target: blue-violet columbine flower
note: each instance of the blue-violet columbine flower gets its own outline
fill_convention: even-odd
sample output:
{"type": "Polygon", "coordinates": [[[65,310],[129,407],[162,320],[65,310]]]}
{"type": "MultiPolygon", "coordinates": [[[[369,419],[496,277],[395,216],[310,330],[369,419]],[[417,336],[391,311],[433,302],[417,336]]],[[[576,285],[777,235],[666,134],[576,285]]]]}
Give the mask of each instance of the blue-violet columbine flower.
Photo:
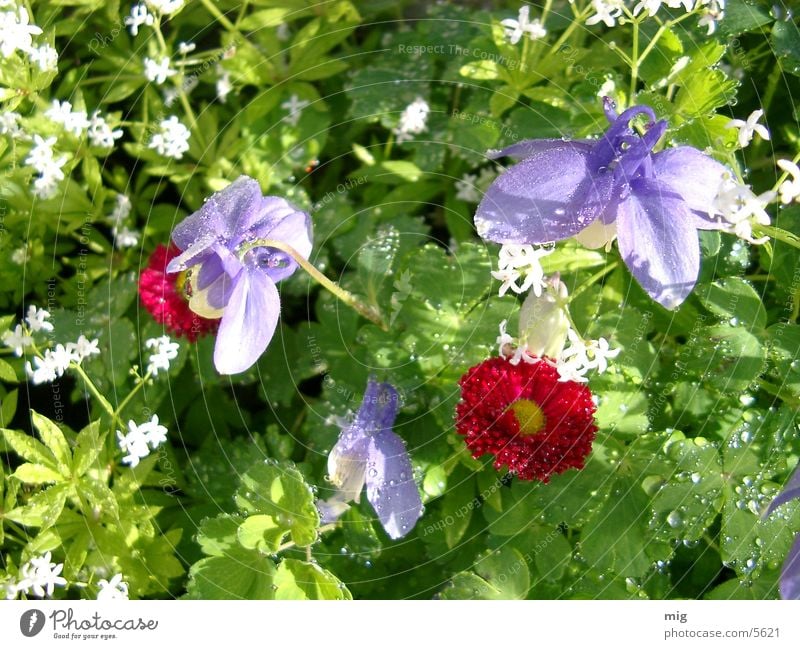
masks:
{"type": "MultiPolygon", "coordinates": [[[[780,580],[780,592],[783,599],[800,600],[800,533],[798,533],[792,546],[783,564],[780,580]]],[[[794,473],[783,491],[772,501],[764,515],[768,516],[777,508],[795,498],[800,498],[800,467],[794,473]]]]}
{"type": "Polygon", "coordinates": [[[613,102],[606,98],[603,103],[611,127],[597,140],[540,139],[521,142],[494,153],[490,157],[510,156],[523,159],[504,173],[489,187],[474,217],[478,233],[484,239],[503,244],[541,244],[580,235],[603,239],[595,242],[598,247],[617,237],[620,254],[638,282],[653,299],[669,309],[679,306],[695,286],[699,270],[700,250],[696,229],[724,229],[714,202],[723,179],[732,174],[725,166],[691,146],[680,146],[653,153],[653,149],[665,133],[667,121],[656,121],[654,110],[647,106],[634,106],[617,116],[613,102]],[[644,114],[649,120],[643,136],[631,127],[632,119],[644,114]]]}
{"type": "Polygon", "coordinates": [[[328,458],[329,478],[338,490],[331,499],[317,502],[324,523],[334,522],[348,507],[350,501],[359,502],[361,492],[366,482],[367,496],[387,534],[394,539],[403,537],[412,529],[422,513],[423,507],[414,478],[410,459],[403,440],[391,430],[398,411],[398,392],[388,383],[379,383],[370,378],[361,406],[350,424],[344,427],[328,458]]]}
{"type": "Polygon", "coordinates": [[[240,255],[240,248],[258,239],[272,239],[288,244],[305,258],[311,253],[310,216],[282,198],[262,195],[258,182],[243,175],[223,190],[212,195],[198,211],[188,217],[175,228],[172,238],[182,253],[172,260],[167,267],[167,273],[189,271],[187,282],[190,294],[189,307],[203,318],[221,318],[214,353],[215,368],[224,375],[243,372],[253,365],[266,348],[274,333],[279,318],[280,302],[276,282],[289,277],[298,265],[288,254],[273,248],[256,247],[240,255]]]}

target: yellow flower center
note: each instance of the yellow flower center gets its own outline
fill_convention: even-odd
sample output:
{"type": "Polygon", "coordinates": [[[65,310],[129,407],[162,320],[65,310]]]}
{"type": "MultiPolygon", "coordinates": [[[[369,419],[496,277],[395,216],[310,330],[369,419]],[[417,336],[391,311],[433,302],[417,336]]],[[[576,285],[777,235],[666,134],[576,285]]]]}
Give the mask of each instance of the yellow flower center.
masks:
{"type": "Polygon", "coordinates": [[[519,424],[520,433],[523,435],[534,435],[540,432],[544,429],[546,422],[546,418],[540,406],[532,400],[520,399],[511,404],[510,408],[514,413],[519,424]]]}

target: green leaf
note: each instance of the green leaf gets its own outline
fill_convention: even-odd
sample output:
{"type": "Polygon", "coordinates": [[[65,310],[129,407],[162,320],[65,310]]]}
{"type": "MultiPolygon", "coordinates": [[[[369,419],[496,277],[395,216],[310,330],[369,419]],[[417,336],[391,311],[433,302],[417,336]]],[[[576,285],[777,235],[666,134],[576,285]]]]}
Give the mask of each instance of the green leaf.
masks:
{"type": "Polygon", "coordinates": [[[647,523],[649,515],[649,500],[637,481],[628,476],[620,475],[615,482],[610,494],[604,504],[584,526],[581,533],[580,548],[581,553],[591,567],[600,571],[609,571],[624,577],[641,577],[647,573],[654,560],[667,558],[670,551],[656,545],[647,529],[647,523]]]}
{"type": "Polygon", "coordinates": [[[729,321],[734,326],[740,324],[750,330],[754,328],[762,328],[766,325],[767,315],[760,297],[750,284],[738,277],[728,277],[709,284],[698,286],[695,290],[696,295],[707,309],[722,319],[729,321]]]}
{"type": "Polygon", "coordinates": [[[238,547],[238,528],[242,521],[240,518],[228,514],[224,514],[213,518],[204,519],[199,526],[197,537],[197,541],[204,554],[212,556],[223,556],[232,548],[238,547]]]}
{"type": "Polygon", "coordinates": [[[57,484],[33,495],[24,506],[16,508],[6,513],[5,517],[20,524],[32,527],[39,527],[41,532],[53,526],[56,522],[64,509],[67,497],[72,488],[69,484],[57,484]]]}
{"type": "Polygon", "coordinates": [[[493,80],[499,78],[499,71],[497,63],[492,60],[475,60],[461,67],[459,71],[460,75],[469,79],[481,81],[484,80],[493,80]]]}
{"type": "Polygon", "coordinates": [[[79,432],[76,439],[76,445],[73,454],[73,475],[78,477],[83,476],[94,463],[103,448],[103,444],[105,439],[105,435],[101,438],[99,434],[99,421],[95,421],[88,425],[79,432]]]}
{"type": "Polygon", "coordinates": [[[448,548],[454,548],[459,544],[470,523],[473,511],[479,504],[477,498],[475,482],[470,473],[460,466],[451,476],[451,486],[446,493],[442,503],[441,515],[444,526],[444,535],[448,548]]]}
{"type": "Polygon", "coordinates": [[[258,552],[238,547],[233,547],[226,551],[225,556],[214,556],[202,559],[190,568],[190,578],[187,588],[187,597],[191,599],[208,599],[212,600],[229,599],[238,599],[255,600],[274,599],[275,591],[273,584],[276,571],[273,561],[258,552]]]}
{"type": "Polygon", "coordinates": [[[2,429],[3,435],[9,445],[19,456],[35,464],[41,464],[56,469],[57,465],[54,455],[49,449],[36,439],[22,432],[9,429],[2,429]]]}
{"type": "Polygon", "coordinates": [[[60,482],[64,480],[64,476],[49,467],[39,464],[26,463],[19,466],[11,476],[25,483],[37,485],[60,482]]]}
{"type": "Polygon", "coordinates": [[[487,599],[500,600],[525,599],[530,588],[530,572],[525,558],[517,549],[506,546],[499,550],[490,550],[481,555],[476,561],[473,567],[474,573],[459,573],[452,579],[452,583],[439,595],[444,599],[487,599]]]}
{"type": "Polygon", "coordinates": [[[80,492],[95,512],[107,520],[114,521],[118,520],[120,515],[119,508],[116,498],[110,488],[103,482],[97,479],[86,476],[78,482],[78,488],[80,492]]]}
{"type": "Polygon", "coordinates": [[[719,26],[721,35],[726,39],[746,32],[753,31],[774,21],[767,8],[749,0],[727,0],[725,6],[724,17],[719,26]]]}
{"type": "Polygon", "coordinates": [[[771,37],[773,52],[776,57],[781,63],[782,69],[800,77],[800,30],[795,22],[790,20],[776,21],[773,28],[771,37]]]}
{"type": "Polygon", "coordinates": [[[0,359],[0,380],[11,383],[18,383],[17,379],[16,374],[13,367],[4,359],[0,359]]]}
{"type": "Polygon", "coordinates": [[[699,374],[703,380],[708,381],[720,392],[736,393],[745,391],[760,374],[765,362],[766,352],[756,336],[743,327],[737,326],[720,325],[701,329],[698,333],[698,338],[702,345],[695,354],[686,358],[685,371],[699,374]]]}
{"type": "Polygon", "coordinates": [[[31,410],[32,421],[46,447],[53,453],[59,469],[64,475],[69,475],[72,459],[69,445],[64,434],[57,424],[45,417],[31,410]]]}
{"type": "Polygon", "coordinates": [[[247,518],[239,527],[237,534],[238,541],[245,548],[272,553],[277,552],[286,533],[286,529],[278,524],[272,516],[264,515],[255,515],[247,518]]]}
{"type": "Polygon", "coordinates": [[[352,599],[350,592],[333,574],[317,565],[294,559],[284,559],[279,565],[274,578],[274,583],[276,587],[275,599],[286,600],[348,600],[352,599]]]}
{"type": "Polygon", "coordinates": [[[782,385],[795,393],[800,395],[800,325],[784,323],[779,323],[767,329],[767,334],[770,347],[770,355],[781,381],[782,385]]]}
{"type": "Polygon", "coordinates": [[[675,103],[676,111],[686,118],[708,116],[717,108],[727,105],[735,99],[735,92],[739,81],[728,79],[722,71],[717,69],[707,69],[698,72],[685,79],[683,84],[677,95],[675,103]]]}
{"type": "Polygon", "coordinates": [[[236,495],[236,503],[246,511],[271,517],[275,521],[275,526],[291,534],[292,541],[300,547],[313,544],[317,539],[317,529],[320,523],[319,514],[314,502],[314,494],[297,469],[284,463],[267,460],[253,466],[242,476],[241,485],[236,495]]]}

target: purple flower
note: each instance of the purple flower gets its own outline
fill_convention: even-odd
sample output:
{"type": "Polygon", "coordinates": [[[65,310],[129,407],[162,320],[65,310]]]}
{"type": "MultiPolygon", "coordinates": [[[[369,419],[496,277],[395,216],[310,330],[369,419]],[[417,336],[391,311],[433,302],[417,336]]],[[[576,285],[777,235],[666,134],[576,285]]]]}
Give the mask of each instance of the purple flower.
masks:
{"type": "Polygon", "coordinates": [[[362,403],[352,422],[343,429],[328,458],[329,479],[337,488],[337,493],[327,501],[318,501],[317,505],[324,523],[334,522],[348,507],[350,501],[359,502],[361,491],[366,481],[367,496],[387,534],[394,539],[403,537],[413,528],[424,510],[414,478],[410,459],[403,441],[392,429],[398,408],[398,393],[389,383],[379,383],[370,377],[362,403]]]}
{"type": "Polygon", "coordinates": [[[697,229],[722,229],[714,202],[723,178],[731,173],[726,167],[692,147],[682,146],[652,153],[667,128],[666,121],[655,121],[655,112],[647,106],[635,106],[617,116],[612,102],[605,98],[605,112],[611,126],[599,140],[546,139],[525,141],[495,153],[491,157],[511,156],[523,159],[498,178],[489,188],[477,210],[475,221],[479,235],[487,240],[504,244],[538,244],[560,240],[582,234],[588,236],[604,234],[598,246],[617,237],[620,254],[636,279],[650,296],[666,308],[673,309],[680,305],[694,287],[698,276],[700,255],[697,229]],[[631,120],[643,114],[650,120],[642,136],[630,126],[631,120]]]}
{"type": "MultiPolygon", "coordinates": [[[[782,568],[780,582],[780,591],[782,599],[791,600],[800,599],[800,534],[798,534],[786,558],[782,568]]],[[[783,491],[772,501],[764,515],[768,516],[777,508],[793,499],[800,497],[800,467],[794,473],[783,491]]]]}
{"type": "Polygon", "coordinates": [[[310,217],[282,198],[262,195],[258,181],[242,175],[226,188],[212,195],[198,211],[188,217],[175,228],[172,238],[182,253],[171,261],[167,268],[169,274],[189,270],[190,308],[204,318],[221,318],[214,353],[215,368],[222,374],[232,374],[245,371],[254,364],[270,342],[278,322],[280,305],[276,282],[289,277],[298,265],[288,254],[273,248],[256,247],[241,255],[240,247],[258,239],[278,240],[292,247],[307,259],[311,251],[310,217]]]}

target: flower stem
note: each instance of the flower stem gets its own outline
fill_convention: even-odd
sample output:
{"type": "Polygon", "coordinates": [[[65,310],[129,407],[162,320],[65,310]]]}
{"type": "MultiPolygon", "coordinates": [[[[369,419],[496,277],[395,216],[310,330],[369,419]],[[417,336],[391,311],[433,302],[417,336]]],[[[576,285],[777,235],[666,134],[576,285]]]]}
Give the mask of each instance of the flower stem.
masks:
{"type": "Polygon", "coordinates": [[[118,406],[114,412],[113,416],[121,423],[121,419],[120,415],[122,411],[132,399],[141,389],[144,385],[147,379],[151,377],[152,373],[149,370],[134,387],[118,406]]]}
{"type": "Polygon", "coordinates": [[[71,362],[70,366],[82,379],[88,390],[112,419],[112,425],[114,421],[121,423],[118,415],[110,403],[98,389],[80,365],[71,362]]]}
{"type": "Polygon", "coordinates": [[[795,248],[800,249],[800,237],[783,229],[774,226],[762,225],[753,226],[754,231],[758,231],[756,233],[765,235],[782,242],[795,248]]]}
{"type": "Polygon", "coordinates": [[[354,295],[328,278],[296,250],[282,241],[267,239],[255,239],[244,244],[239,248],[238,253],[241,259],[250,249],[265,247],[277,249],[291,256],[298,265],[316,281],[339,299],[367,319],[379,326],[383,331],[388,331],[388,327],[375,307],[365,304],[354,295]]]}
{"type": "MultiPolygon", "coordinates": [[[[331,523],[320,526],[317,531],[320,535],[325,532],[330,531],[336,528],[337,524],[335,523],[331,523]]],[[[294,541],[289,541],[278,546],[277,553],[287,549],[297,546],[297,543],[294,541]]],[[[307,553],[310,552],[311,545],[305,546],[307,553]]]]}

